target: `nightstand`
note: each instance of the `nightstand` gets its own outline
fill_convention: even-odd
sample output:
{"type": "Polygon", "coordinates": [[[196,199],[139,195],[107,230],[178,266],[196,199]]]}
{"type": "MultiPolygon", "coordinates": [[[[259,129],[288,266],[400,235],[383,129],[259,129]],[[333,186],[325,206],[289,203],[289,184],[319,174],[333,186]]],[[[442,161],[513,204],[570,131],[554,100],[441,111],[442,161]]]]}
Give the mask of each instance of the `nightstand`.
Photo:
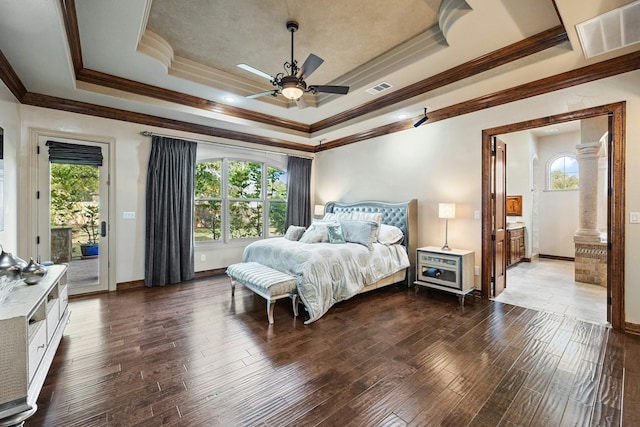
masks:
{"type": "Polygon", "coordinates": [[[474,251],[455,249],[446,251],[436,247],[423,247],[417,249],[417,257],[416,280],[414,283],[417,292],[419,286],[446,291],[458,295],[461,305],[464,305],[464,298],[474,290],[474,268],[475,258],[474,251]]]}

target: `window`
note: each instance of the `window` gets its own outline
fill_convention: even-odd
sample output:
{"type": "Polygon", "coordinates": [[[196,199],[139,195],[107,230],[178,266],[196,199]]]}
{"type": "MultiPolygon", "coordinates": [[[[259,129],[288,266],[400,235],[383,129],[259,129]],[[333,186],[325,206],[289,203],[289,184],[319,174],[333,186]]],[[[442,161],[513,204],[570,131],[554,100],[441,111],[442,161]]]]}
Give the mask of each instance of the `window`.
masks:
{"type": "Polygon", "coordinates": [[[563,155],[551,160],[549,164],[548,175],[548,190],[573,190],[579,188],[579,174],[578,163],[575,157],[567,155],[563,155]]]}
{"type": "Polygon", "coordinates": [[[224,158],[201,161],[196,164],[194,236],[196,242],[229,241],[238,239],[267,237],[284,235],[287,193],[286,172],[262,162],[224,158]]]}

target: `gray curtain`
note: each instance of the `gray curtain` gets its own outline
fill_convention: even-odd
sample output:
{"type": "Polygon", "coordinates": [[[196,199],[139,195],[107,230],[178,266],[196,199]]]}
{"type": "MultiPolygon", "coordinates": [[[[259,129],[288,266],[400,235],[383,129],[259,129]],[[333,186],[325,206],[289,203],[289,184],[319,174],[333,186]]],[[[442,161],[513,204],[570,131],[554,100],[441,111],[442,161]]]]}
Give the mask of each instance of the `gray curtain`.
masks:
{"type": "Polygon", "coordinates": [[[193,230],[194,195],[194,181],[197,143],[193,142],[158,136],[153,136],[147,176],[146,201],[145,280],[145,286],[160,286],[182,282],[194,278],[194,253],[193,230]]]}
{"type": "Polygon", "coordinates": [[[288,196],[285,229],[292,225],[308,227],[311,223],[312,214],[311,211],[311,173],[312,159],[289,156],[287,168],[288,186],[287,190],[288,196]]]}

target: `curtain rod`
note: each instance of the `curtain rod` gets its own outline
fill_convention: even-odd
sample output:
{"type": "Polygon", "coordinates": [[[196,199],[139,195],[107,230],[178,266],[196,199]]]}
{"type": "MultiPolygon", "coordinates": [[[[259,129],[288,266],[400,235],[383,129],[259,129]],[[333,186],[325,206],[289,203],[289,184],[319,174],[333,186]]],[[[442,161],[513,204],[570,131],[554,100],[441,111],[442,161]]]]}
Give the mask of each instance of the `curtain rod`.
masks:
{"type": "MultiPolygon", "coordinates": [[[[247,147],[224,143],[209,141],[190,138],[183,138],[172,135],[155,133],[148,131],[141,131],[140,134],[147,137],[158,136],[168,137],[177,139],[181,139],[193,142],[200,143],[198,142],[204,143],[220,145],[221,146],[236,149],[241,149],[253,151],[257,151],[265,153],[285,155],[288,154],[279,151],[247,147]]],[[[295,154],[296,157],[300,157],[309,159],[313,159],[313,157],[309,156],[295,154]]]]}

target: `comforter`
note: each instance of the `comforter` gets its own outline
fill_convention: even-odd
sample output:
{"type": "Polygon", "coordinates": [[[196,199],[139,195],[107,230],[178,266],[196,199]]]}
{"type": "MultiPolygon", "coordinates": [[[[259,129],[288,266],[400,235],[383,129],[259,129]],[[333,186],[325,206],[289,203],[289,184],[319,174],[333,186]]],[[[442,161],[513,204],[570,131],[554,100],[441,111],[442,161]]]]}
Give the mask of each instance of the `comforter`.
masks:
{"type": "Polygon", "coordinates": [[[306,324],[313,322],[322,316],[334,304],[356,295],[362,288],[401,270],[409,267],[409,258],[403,245],[386,245],[374,243],[371,251],[363,245],[354,243],[337,244],[325,243],[302,243],[281,238],[271,238],[254,242],[247,246],[243,254],[243,262],[256,262],[298,278],[298,292],[310,316],[306,324]]]}

